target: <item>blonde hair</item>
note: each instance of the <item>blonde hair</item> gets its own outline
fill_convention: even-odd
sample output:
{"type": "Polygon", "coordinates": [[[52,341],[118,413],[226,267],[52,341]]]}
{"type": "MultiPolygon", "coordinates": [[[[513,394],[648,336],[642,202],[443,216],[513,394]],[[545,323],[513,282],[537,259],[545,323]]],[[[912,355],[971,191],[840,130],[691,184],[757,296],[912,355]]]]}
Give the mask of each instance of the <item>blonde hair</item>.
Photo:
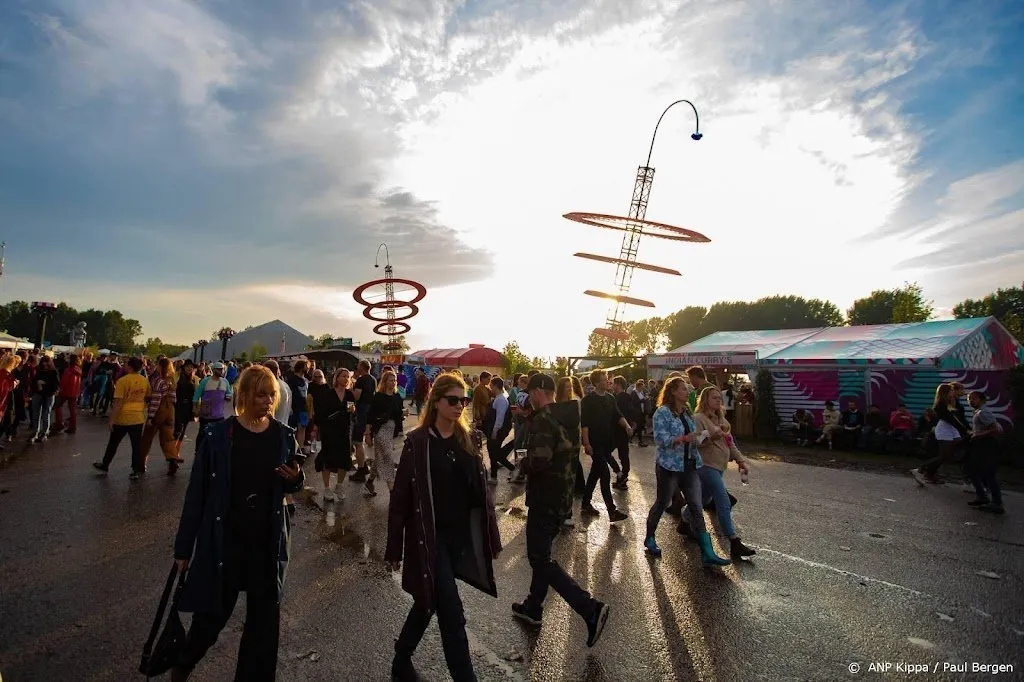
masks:
{"type": "Polygon", "coordinates": [[[385,370],[381,375],[380,380],[377,386],[377,390],[380,392],[385,392],[383,387],[385,383],[389,378],[394,379],[396,384],[395,388],[397,392],[397,374],[392,370],[385,370]]]}
{"type": "Polygon", "coordinates": [[[5,356],[0,363],[0,370],[5,370],[9,372],[13,371],[22,362],[21,357],[16,354],[12,353],[5,356]]]}
{"type": "MultiPolygon", "coordinates": [[[[332,388],[336,388],[338,381],[342,374],[342,372],[348,372],[351,381],[351,376],[352,372],[348,368],[342,367],[333,372],[331,384],[332,388]]],[[[349,388],[346,384],[345,389],[349,388]]]]}
{"type": "Polygon", "coordinates": [[[556,385],[555,402],[565,402],[575,399],[574,391],[572,379],[567,376],[559,379],[556,385]]]}
{"type": "Polygon", "coordinates": [[[239,417],[252,409],[257,395],[262,392],[273,395],[272,403],[268,414],[273,415],[276,410],[280,398],[277,378],[270,370],[262,366],[253,366],[244,370],[237,381],[235,394],[236,412],[239,417]]]}
{"type": "Polygon", "coordinates": [[[722,405],[720,404],[717,410],[712,411],[708,404],[712,394],[717,393],[721,396],[721,391],[713,385],[709,385],[702,390],[698,396],[696,404],[696,412],[701,413],[712,414],[720,418],[724,418],[724,410],[722,405]]]}
{"type": "MultiPolygon", "coordinates": [[[[420,418],[420,427],[428,427],[433,426],[437,419],[438,413],[438,402],[443,399],[447,392],[455,388],[461,388],[465,393],[466,385],[461,376],[447,372],[437,376],[434,381],[424,409],[420,418]]],[[[459,417],[454,424],[455,435],[460,445],[468,452],[477,456],[481,456],[479,449],[474,446],[471,440],[467,414],[467,410],[463,409],[459,417]]]]}

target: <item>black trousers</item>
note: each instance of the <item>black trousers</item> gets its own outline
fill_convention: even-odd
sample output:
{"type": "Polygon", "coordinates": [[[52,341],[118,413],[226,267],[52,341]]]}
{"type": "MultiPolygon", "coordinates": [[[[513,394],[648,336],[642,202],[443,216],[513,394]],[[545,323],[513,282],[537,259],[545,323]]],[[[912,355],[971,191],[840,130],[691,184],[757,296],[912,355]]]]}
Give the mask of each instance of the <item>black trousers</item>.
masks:
{"type": "Polygon", "coordinates": [[[222,602],[220,611],[194,614],[187,638],[177,664],[178,669],[191,671],[215,643],[230,617],[237,602],[240,591],[246,591],[246,616],[239,649],[234,680],[238,682],[274,681],[276,674],[278,651],[280,614],[273,560],[265,554],[250,552],[238,552],[235,557],[226,562],[224,583],[222,587],[222,602]]]}
{"type": "Polygon", "coordinates": [[[515,446],[515,442],[513,439],[503,446],[502,441],[508,436],[507,432],[503,434],[499,433],[499,439],[487,438],[487,448],[490,461],[490,477],[496,479],[499,467],[503,467],[511,471],[516,468],[509,462],[508,458],[515,446]]]}
{"type": "Polygon", "coordinates": [[[593,613],[596,603],[590,594],[579,586],[551,556],[552,543],[562,527],[562,520],[539,509],[531,509],[526,525],[526,543],[527,557],[532,570],[532,576],[528,600],[531,604],[539,607],[543,606],[549,587],[555,590],[577,614],[588,619],[593,613]]]}
{"type": "Polygon", "coordinates": [[[145,472],[145,463],[141,455],[141,441],[144,424],[135,424],[126,426],[116,425],[112,427],[104,456],[102,461],[105,466],[109,467],[124,436],[128,435],[131,446],[131,454],[132,470],[137,473],[145,472]]]}
{"type": "Polygon", "coordinates": [[[591,467],[586,482],[583,498],[583,504],[590,504],[596,485],[600,482],[602,496],[609,513],[616,508],[611,490],[611,480],[610,465],[611,457],[610,450],[600,450],[594,447],[591,467]]]}
{"type": "MultiPolygon", "coordinates": [[[[475,682],[477,678],[473,669],[465,627],[466,623],[463,606],[456,583],[453,565],[456,557],[442,537],[437,537],[434,591],[436,611],[446,663],[454,682],[475,682]]],[[[422,638],[434,612],[414,604],[407,617],[395,646],[396,656],[411,657],[422,638]]]]}
{"type": "Polygon", "coordinates": [[[617,437],[616,447],[619,460],[621,464],[621,470],[620,477],[624,479],[627,477],[630,471],[630,442],[631,438],[627,436],[625,432],[621,432],[617,437]]]}

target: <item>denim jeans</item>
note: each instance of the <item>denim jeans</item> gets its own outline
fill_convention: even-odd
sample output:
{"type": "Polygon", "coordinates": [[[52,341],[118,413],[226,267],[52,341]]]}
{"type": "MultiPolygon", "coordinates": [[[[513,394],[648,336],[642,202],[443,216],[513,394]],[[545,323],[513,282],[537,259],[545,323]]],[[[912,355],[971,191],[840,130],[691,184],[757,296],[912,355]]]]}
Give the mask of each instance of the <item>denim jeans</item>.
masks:
{"type": "Polygon", "coordinates": [[[40,437],[44,437],[48,434],[50,423],[50,414],[53,408],[55,396],[44,396],[37,393],[32,395],[30,411],[31,427],[35,436],[40,437]]]}
{"type": "MultiPolygon", "coordinates": [[[[731,516],[731,504],[724,480],[724,473],[706,465],[697,470],[702,490],[702,507],[713,500],[715,504],[715,510],[723,532],[729,537],[733,537],[736,533],[731,516]]],[[[683,511],[683,519],[689,521],[691,516],[689,507],[683,511]]]]}
{"type": "Polygon", "coordinates": [[[578,585],[551,556],[551,549],[554,538],[559,534],[562,524],[562,520],[540,509],[531,509],[526,525],[526,545],[527,557],[532,570],[529,598],[531,604],[538,607],[543,606],[549,587],[554,589],[569,605],[576,613],[585,618],[591,617],[596,604],[592,596],[578,585]]]}
{"type": "Polygon", "coordinates": [[[659,522],[666,508],[672,503],[672,499],[677,491],[681,490],[686,501],[687,510],[691,512],[689,523],[695,534],[706,531],[702,505],[702,490],[698,469],[687,467],[684,472],[671,471],[656,464],[657,498],[648,515],[646,531],[648,537],[654,537],[659,522]]]}
{"type": "MultiPolygon", "coordinates": [[[[475,682],[477,678],[473,669],[465,627],[466,623],[463,606],[455,580],[453,565],[454,561],[447,543],[442,536],[437,536],[436,543],[435,587],[435,605],[444,653],[447,665],[454,682],[475,682]]],[[[432,612],[413,604],[395,646],[397,656],[411,656],[420,642],[431,619],[432,612]]]]}

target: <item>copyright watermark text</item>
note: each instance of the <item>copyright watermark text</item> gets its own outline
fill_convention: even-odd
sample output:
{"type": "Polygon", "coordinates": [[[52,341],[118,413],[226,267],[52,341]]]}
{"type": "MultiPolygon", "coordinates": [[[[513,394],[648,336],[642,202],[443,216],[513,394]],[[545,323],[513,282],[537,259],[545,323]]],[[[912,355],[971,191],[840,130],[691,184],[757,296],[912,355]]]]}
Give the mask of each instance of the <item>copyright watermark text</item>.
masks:
{"type": "Polygon", "coordinates": [[[867,663],[851,662],[848,666],[848,671],[852,674],[856,675],[862,672],[882,674],[889,673],[899,673],[912,675],[919,674],[928,674],[949,673],[994,675],[1012,673],[1016,670],[1014,664],[1007,664],[972,662],[927,662],[923,663],[904,661],[872,661],[867,663]]]}

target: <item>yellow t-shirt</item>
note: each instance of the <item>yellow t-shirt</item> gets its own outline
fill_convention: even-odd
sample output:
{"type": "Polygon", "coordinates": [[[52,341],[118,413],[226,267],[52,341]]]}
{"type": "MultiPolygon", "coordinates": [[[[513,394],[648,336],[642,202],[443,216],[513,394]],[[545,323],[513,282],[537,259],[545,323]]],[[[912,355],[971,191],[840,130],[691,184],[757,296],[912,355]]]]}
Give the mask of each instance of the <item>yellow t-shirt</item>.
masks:
{"type": "Polygon", "coordinates": [[[116,382],[114,392],[114,399],[121,401],[119,411],[113,424],[124,426],[143,424],[146,420],[146,413],[147,399],[151,392],[150,382],[143,376],[133,373],[124,376],[116,382]]]}

